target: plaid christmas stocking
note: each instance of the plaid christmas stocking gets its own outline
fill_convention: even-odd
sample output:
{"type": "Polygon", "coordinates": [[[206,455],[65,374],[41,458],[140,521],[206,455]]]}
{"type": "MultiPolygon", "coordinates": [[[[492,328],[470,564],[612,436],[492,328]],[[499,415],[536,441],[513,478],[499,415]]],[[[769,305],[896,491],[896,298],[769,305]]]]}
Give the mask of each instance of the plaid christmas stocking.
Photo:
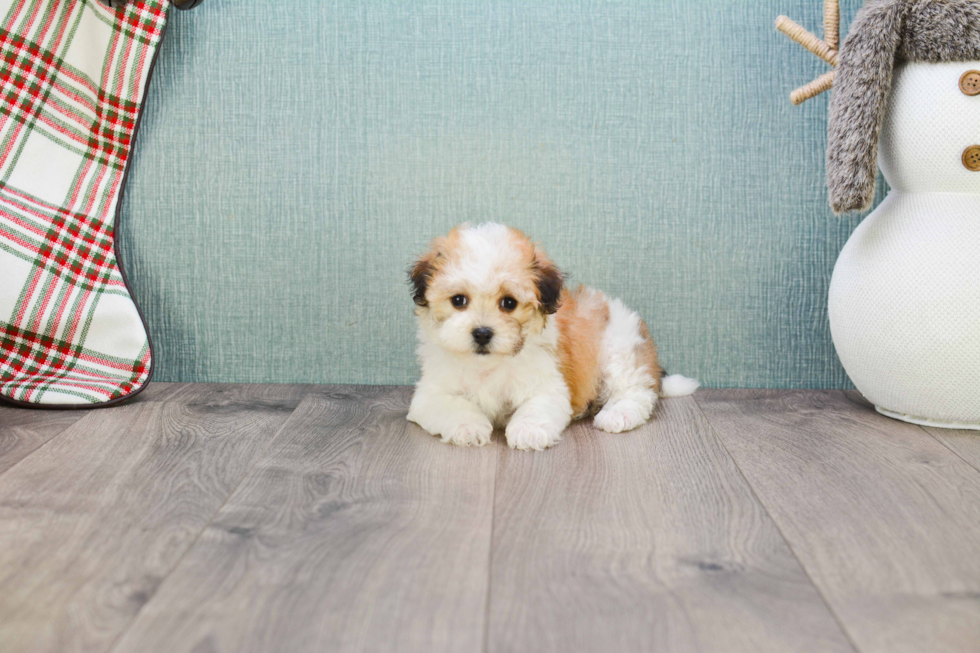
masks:
{"type": "Polygon", "coordinates": [[[165,25],[168,0],[141,0],[115,10],[91,0],[0,0],[0,400],[43,407],[88,407],[120,401],[138,393],[149,380],[152,364],[148,332],[117,261],[113,231],[128,161],[155,52],[165,25]]]}

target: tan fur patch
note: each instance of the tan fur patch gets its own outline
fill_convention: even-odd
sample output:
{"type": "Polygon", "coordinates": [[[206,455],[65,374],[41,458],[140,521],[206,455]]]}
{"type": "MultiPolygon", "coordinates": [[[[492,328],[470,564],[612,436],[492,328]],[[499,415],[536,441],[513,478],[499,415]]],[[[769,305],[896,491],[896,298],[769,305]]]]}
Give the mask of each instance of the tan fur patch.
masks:
{"type": "Polygon", "coordinates": [[[655,344],[644,321],[640,319],[640,334],[643,338],[643,342],[637,346],[636,351],[637,359],[640,365],[646,366],[648,372],[653,379],[652,388],[659,396],[661,389],[661,380],[664,374],[664,370],[659,366],[657,349],[655,344]]]}
{"type": "Polygon", "coordinates": [[[563,275],[540,246],[531,241],[524,233],[508,226],[509,237],[514,250],[520,253],[520,257],[527,270],[533,273],[535,284],[535,295],[544,313],[549,314],[556,312],[560,298],[564,296],[563,287],[563,275]]]}
{"type": "MultiPolygon", "coordinates": [[[[459,245],[461,238],[461,226],[456,226],[445,236],[435,238],[430,244],[429,250],[418,258],[415,262],[409,276],[412,283],[416,285],[416,304],[421,307],[427,304],[423,293],[419,293],[419,289],[425,289],[438,274],[445,268],[447,264],[459,258],[459,245]]],[[[420,315],[420,309],[416,308],[416,315],[420,315]]]]}
{"type": "Polygon", "coordinates": [[[602,338],[609,321],[609,308],[605,297],[600,293],[590,291],[581,285],[571,294],[566,288],[562,292],[561,304],[555,316],[559,333],[558,348],[559,366],[569,390],[574,416],[578,417],[586,413],[591,403],[598,398],[601,381],[599,358],[602,338]]]}
{"type": "Polygon", "coordinates": [[[515,251],[520,252],[520,257],[526,265],[530,266],[533,262],[535,257],[535,246],[531,240],[521,231],[512,227],[507,227],[509,239],[515,251]]]}
{"type": "Polygon", "coordinates": [[[452,228],[446,236],[439,237],[433,240],[429,252],[426,256],[432,257],[431,262],[434,272],[439,272],[449,264],[458,260],[462,255],[461,249],[462,233],[463,229],[459,225],[452,228]]]}

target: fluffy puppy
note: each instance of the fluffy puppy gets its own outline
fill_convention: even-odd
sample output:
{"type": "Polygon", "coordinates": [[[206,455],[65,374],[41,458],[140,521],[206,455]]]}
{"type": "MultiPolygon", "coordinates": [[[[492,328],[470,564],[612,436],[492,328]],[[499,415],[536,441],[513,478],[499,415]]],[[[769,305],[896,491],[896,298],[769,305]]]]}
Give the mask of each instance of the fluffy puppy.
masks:
{"type": "Polygon", "coordinates": [[[417,260],[409,273],[415,300],[422,371],[407,418],[446,442],[464,446],[488,444],[494,427],[502,427],[511,448],[541,450],[556,444],[571,419],[593,414],[595,426],[612,434],[632,429],[648,421],[660,396],[680,396],[692,393],[699,383],[678,375],[663,378],[655,346],[642,319],[619,300],[582,285],[571,293],[564,287],[562,272],[521,231],[489,222],[478,226],[461,225],[432,243],[431,249],[417,260]]]}

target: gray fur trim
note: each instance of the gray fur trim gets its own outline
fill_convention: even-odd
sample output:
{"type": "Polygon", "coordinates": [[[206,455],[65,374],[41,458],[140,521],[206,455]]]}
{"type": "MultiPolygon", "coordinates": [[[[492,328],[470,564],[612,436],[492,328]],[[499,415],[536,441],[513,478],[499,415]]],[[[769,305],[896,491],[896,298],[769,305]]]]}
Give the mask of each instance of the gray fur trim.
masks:
{"type": "Polygon", "coordinates": [[[877,171],[878,140],[896,59],[932,62],[967,61],[980,59],[980,0],[868,0],[858,14],[840,51],[840,59],[833,87],[828,125],[827,180],[831,207],[836,214],[869,208],[874,196],[877,171]]]}
{"type": "Polygon", "coordinates": [[[980,0],[920,0],[913,3],[907,17],[902,41],[897,54],[900,60],[931,62],[935,63],[980,60],[980,0]]]}

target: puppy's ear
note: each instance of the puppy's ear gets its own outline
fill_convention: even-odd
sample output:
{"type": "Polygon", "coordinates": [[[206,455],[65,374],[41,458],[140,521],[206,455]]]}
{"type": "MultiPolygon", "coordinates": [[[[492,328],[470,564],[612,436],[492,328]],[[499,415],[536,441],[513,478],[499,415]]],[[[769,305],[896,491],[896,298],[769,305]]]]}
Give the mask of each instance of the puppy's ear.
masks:
{"type": "Polygon", "coordinates": [[[534,270],[536,278],[536,285],[540,306],[543,313],[548,314],[554,314],[560,306],[562,290],[564,283],[564,275],[539,248],[535,248],[534,270]]]}
{"type": "Polygon", "coordinates": [[[412,286],[413,298],[416,305],[423,307],[428,305],[425,295],[428,285],[434,271],[434,262],[438,255],[434,250],[417,259],[409,271],[409,281],[412,286]]]}

